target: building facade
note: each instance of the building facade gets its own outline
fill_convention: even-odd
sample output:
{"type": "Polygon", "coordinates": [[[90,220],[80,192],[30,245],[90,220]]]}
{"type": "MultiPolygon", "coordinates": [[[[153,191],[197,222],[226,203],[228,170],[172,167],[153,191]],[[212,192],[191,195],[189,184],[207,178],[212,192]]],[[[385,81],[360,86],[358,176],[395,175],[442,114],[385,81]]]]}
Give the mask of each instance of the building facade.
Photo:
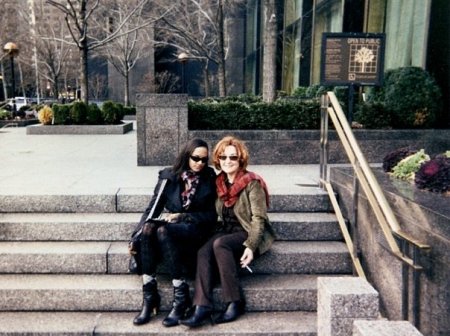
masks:
{"type": "MultiPolygon", "coordinates": [[[[385,70],[408,66],[416,66],[424,68],[434,76],[442,90],[445,111],[449,111],[450,81],[450,2],[443,0],[279,0],[277,5],[278,14],[283,20],[279,20],[277,70],[279,74],[277,81],[277,89],[290,93],[297,87],[320,84],[322,33],[338,32],[349,33],[385,33],[385,43],[384,66],[385,70]]],[[[261,89],[263,34],[263,0],[249,0],[246,13],[245,70],[245,92],[259,94],[261,89]]]]}

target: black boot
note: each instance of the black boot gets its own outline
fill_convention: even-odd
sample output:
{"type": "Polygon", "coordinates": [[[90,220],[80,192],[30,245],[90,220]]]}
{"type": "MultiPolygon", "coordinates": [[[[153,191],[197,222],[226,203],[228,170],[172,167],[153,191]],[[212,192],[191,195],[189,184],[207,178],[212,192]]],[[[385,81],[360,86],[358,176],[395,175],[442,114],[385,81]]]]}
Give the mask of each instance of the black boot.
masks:
{"type": "Polygon", "coordinates": [[[160,305],[161,298],[157,290],[157,284],[156,280],[152,280],[152,281],[148,283],[143,286],[143,302],[141,312],[137,315],[133,321],[134,325],[141,325],[149,322],[150,321],[152,310],[155,315],[158,312],[160,305]]]}
{"type": "Polygon", "coordinates": [[[189,293],[189,286],[185,281],[179,286],[173,288],[174,297],[172,305],[172,309],[167,316],[162,322],[163,326],[170,327],[178,325],[180,319],[185,317],[186,311],[191,307],[192,303],[189,293]]]}
{"type": "Polygon", "coordinates": [[[213,323],[212,318],[212,308],[207,306],[195,306],[195,312],[190,318],[186,319],[179,320],[179,323],[186,326],[193,328],[198,327],[202,325],[208,320],[212,323],[213,323]]]}
{"type": "Polygon", "coordinates": [[[235,320],[245,312],[245,303],[242,299],[241,301],[238,301],[230,302],[224,312],[223,312],[216,318],[215,323],[218,323],[216,324],[231,322],[235,320]]]}

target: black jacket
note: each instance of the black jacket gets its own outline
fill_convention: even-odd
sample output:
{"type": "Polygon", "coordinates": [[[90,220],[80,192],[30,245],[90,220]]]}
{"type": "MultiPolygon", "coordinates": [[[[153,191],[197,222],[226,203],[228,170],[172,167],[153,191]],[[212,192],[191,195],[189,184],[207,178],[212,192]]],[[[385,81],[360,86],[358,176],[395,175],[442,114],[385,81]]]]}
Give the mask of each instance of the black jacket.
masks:
{"type": "Polygon", "coordinates": [[[168,212],[175,213],[185,213],[183,221],[198,225],[199,229],[211,232],[215,226],[217,219],[217,215],[215,209],[215,201],[217,197],[215,181],[216,177],[215,171],[210,167],[206,167],[201,171],[200,180],[195,195],[188,209],[184,209],[182,205],[181,193],[184,191],[184,183],[181,178],[173,173],[171,168],[166,168],[160,171],[158,182],[154,190],[154,194],[142,216],[139,225],[143,225],[153,205],[156,200],[156,196],[161,185],[163,179],[168,179],[165,187],[154,213],[153,218],[157,218],[165,208],[168,212]]]}

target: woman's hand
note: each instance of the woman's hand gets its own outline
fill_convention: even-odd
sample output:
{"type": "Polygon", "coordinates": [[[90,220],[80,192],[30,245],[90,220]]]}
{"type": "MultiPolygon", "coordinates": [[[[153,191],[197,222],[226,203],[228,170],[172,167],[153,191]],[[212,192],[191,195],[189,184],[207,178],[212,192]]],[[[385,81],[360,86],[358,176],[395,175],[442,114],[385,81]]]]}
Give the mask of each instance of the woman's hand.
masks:
{"type": "Polygon", "coordinates": [[[244,252],[240,260],[241,267],[244,268],[248,266],[252,261],[254,257],[253,251],[249,248],[247,247],[244,251],[244,252]]]}
{"type": "Polygon", "coordinates": [[[161,218],[165,221],[166,221],[170,223],[176,223],[180,221],[181,217],[181,213],[166,213],[161,216],[161,218]]]}

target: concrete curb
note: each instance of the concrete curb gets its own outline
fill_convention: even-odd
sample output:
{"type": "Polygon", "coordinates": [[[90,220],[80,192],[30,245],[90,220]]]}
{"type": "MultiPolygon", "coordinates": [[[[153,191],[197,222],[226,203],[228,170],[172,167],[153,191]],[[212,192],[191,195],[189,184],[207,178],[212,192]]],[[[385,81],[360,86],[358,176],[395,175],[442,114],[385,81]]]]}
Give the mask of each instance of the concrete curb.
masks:
{"type": "Polygon", "coordinates": [[[128,132],[133,130],[133,122],[124,122],[123,124],[117,125],[41,125],[43,124],[36,125],[32,125],[27,128],[26,135],[40,135],[63,134],[69,134],[73,135],[84,134],[82,135],[91,134],[124,134],[128,132]]]}

